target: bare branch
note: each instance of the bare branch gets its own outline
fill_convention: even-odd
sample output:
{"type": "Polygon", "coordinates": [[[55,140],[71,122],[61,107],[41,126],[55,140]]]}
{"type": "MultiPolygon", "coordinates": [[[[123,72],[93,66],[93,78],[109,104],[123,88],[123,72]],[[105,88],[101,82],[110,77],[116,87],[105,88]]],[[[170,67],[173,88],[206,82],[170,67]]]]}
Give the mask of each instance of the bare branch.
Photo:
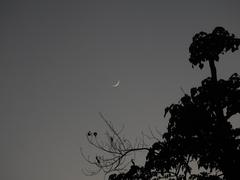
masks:
{"type": "Polygon", "coordinates": [[[87,142],[103,154],[101,155],[93,155],[91,160],[89,154],[87,157],[83,152],[81,148],[81,154],[84,159],[90,164],[96,167],[96,170],[87,170],[88,175],[93,175],[102,171],[106,174],[113,172],[120,172],[125,170],[130,164],[131,160],[135,158],[135,153],[139,151],[149,151],[149,149],[144,141],[144,136],[141,140],[136,139],[134,143],[132,143],[126,138],[120,135],[124,128],[123,126],[120,130],[115,129],[111,122],[107,120],[103,113],[99,112],[100,117],[104,122],[109,130],[104,134],[106,138],[103,140],[100,138],[98,133],[89,131],[86,136],[87,142]]]}

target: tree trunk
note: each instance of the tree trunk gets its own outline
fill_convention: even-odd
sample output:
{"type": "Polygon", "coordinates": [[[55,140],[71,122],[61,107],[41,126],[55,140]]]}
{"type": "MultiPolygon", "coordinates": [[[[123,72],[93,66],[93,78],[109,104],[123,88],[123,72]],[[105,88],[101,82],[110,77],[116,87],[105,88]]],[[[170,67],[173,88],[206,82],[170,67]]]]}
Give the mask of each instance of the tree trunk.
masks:
{"type": "Polygon", "coordinates": [[[212,80],[216,82],[217,82],[217,74],[216,67],[214,61],[215,60],[209,60],[209,63],[211,72],[212,80]]]}

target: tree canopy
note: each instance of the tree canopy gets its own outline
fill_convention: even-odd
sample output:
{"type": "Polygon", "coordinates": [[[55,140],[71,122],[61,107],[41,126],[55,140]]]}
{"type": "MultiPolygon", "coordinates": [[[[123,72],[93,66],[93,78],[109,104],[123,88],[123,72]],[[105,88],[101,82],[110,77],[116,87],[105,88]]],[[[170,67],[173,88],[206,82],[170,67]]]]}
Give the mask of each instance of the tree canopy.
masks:
{"type": "Polygon", "coordinates": [[[164,116],[169,115],[169,121],[167,127],[167,131],[149,147],[144,144],[140,146],[132,146],[128,140],[120,136],[120,132],[116,131],[110,123],[102,116],[113,134],[108,136],[108,143],[99,144],[96,138],[97,134],[88,134],[88,138],[89,142],[99,149],[113,155],[108,159],[104,157],[97,156],[95,161],[88,161],[103,170],[107,167],[106,173],[110,173],[109,180],[146,180],[155,179],[184,180],[188,179],[197,180],[227,180],[240,179],[239,171],[240,163],[240,128],[234,128],[229,120],[233,115],[240,113],[240,76],[236,73],[232,74],[227,80],[221,79],[217,80],[217,71],[215,66],[215,62],[219,61],[219,55],[227,52],[231,50],[233,52],[238,49],[240,43],[240,39],[237,38],[222,27],[216,27],[211,33],[201,32],[195,35],[189,49],[190,55],[189,61],[194,66],[198,65],[202,70],[205,62],[208,62],[211,70],[211,76],[202,81],[201,86],[191,88],[190,93],[183,96],[178,103],[166,107],[164,116]],[[126,156],[133,151],[138,151],[140,150],[146,150],[147,152],[145,164],[141,166],[135,165],[133,160],[129,169],[126,170],[127,165],[124,164],[126,156]]]}

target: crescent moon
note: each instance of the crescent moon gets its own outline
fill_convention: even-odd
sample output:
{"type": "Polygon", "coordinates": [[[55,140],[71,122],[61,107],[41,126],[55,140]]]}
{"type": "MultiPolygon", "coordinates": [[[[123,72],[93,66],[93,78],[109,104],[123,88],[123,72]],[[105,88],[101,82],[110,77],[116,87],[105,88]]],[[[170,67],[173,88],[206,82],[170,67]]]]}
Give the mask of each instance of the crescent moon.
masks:
{"type": "Polygon", "coordinates": [[[120,80],[119,80],[114,84],[112,85],[114,88],[119,87],[120,83],[120,80]]]}

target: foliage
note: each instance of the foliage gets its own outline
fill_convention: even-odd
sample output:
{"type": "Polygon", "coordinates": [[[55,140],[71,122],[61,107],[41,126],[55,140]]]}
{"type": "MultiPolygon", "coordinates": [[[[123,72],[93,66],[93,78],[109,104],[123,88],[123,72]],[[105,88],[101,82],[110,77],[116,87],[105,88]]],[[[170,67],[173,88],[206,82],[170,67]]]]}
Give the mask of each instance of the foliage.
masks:
{"type": "MultiPolygon", "coordinates": [[[[219,55],[231,50],[233,52],[239,48],[240,40],[231,35],[223,27],[216,27],[210,35],[202,31],[193,37],[193,41],[189,49],[190,53],[190,57],[189,61],[194,65],[198,65],[202,69],[204,61],[208,61],[211,69],[211,76],[203,80],[200,87],[195,87],[190,90],[190,94],[185,94],[178,103],[166,107],[164,116],[169,115],[169,120],[166,132],[162,136],[162,140],[155,138],[155,143],[148,148],[143,146],[139,148],[132,147],[115,149],[121,156],[115,155],[118,163],[122,162],[122,157],[133,151],[143,150],[147,150],[146,163],[142,166],[137,166],[133,161],[129,171],[118,171],[120,169],[113,168],[107,172],[112,172],[109,177],[109,180],[137,180],[156,179],[183,180],[187,179],[198,180],[226,180],[239,179],[240,177],[238,170],[240,166],[240,128],[233,128],[229,119],[234,115],[240,112],[240,77],[236,72],[228,80],[217,80],[216,68],[214,62],[219,60],[219,55]],[[116,169],[118,173],[113,173],[116,169]],[[198,170],[196,173],[194,169],[198,170]]],[[[121,142],[121,137],[117,134],[118,144],[124,146],[121,142]]],[[[113,155],[116,152],[109,152],[113,155]]]]}
{"type": "Polygon", "coordinates": [[[201,32],[196,34],[193,38],[193,41],[189,49],[189,51],[191,55],[189,61],[194,65],[198,65],[202,69],[204,65],[203,62],[208,61],[218,61],[219,59],[219,55],[229,51],[230,50],[233,52],[237,50],[240,43],[239,39],[235,38],[235,34],[231,34],[222,27],[216,27],[213,31],[212,33],[201,32]]]}

